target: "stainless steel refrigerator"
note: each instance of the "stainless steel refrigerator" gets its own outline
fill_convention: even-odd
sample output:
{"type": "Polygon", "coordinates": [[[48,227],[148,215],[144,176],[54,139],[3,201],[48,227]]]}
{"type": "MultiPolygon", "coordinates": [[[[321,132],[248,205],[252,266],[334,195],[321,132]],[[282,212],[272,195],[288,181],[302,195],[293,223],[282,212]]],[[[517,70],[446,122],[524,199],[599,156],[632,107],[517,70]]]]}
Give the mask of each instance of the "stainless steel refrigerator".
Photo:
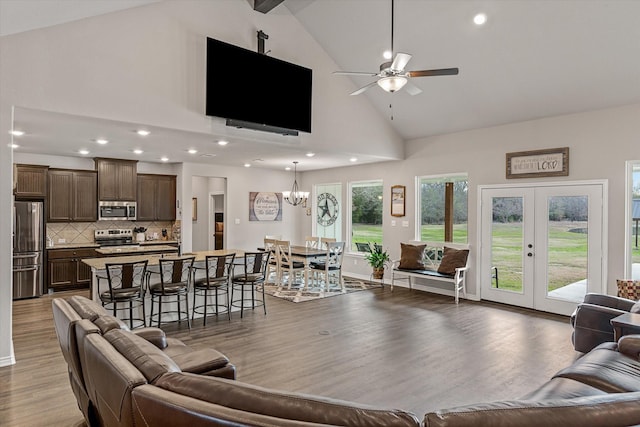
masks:
{"type": "Polygon", "coordinates": [[[40,296],[43,292],[43,256],[44,224],[44,211],[42,202],[16,201],[14,205],[13,238],[13,300],[40,296]]]}

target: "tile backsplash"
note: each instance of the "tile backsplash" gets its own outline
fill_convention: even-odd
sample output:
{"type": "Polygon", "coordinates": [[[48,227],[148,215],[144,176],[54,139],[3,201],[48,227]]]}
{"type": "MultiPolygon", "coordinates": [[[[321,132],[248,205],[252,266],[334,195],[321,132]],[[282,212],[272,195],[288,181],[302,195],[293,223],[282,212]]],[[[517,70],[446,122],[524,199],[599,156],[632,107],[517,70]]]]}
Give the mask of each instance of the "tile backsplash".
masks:
{"type": "Polygon", "coordinates": [[[54,244],[65,243],[76,243],[81,244],[94,243],[94,230],[122,229],[132,229],[135,227],[143,227],[147,228],[146,235],[149,240],[156,232],[160,240],[162,235],[162,229],[166,229],[169,240],[178,240],[172,234],[173,222],[165,221],[151,222],[133,221],[101,221],[97,222],[83,222],[61,223],[48,223],[46,226],[46,235],[51,238],[54,244]]]}

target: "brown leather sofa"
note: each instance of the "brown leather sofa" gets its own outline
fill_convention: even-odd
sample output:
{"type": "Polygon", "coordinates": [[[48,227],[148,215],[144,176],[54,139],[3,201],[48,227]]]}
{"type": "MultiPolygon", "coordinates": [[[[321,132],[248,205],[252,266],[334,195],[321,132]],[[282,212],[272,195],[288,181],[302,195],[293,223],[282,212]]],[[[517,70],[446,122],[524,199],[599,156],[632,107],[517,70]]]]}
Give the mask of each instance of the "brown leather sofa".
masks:
{"type": "Polygon", "coordinates": [[[80,379],[84,381],[86,399],[95,410],[94,425],[111,426],[285,426],[317,426],[321,425],[360,426],[548,426],[624,426],[640,424],[640,334],[621,337],[618,343],[604,343],[559,372],[539,388],[516,400],[476,404],[429,412],[421,420],[412,413],[395,409],[381,408],[323,397],[264,388],[225,378],[184,371],[169,354],[140,335],[123,328],[100,329],[101,321],[81,319],[72,323],[79,356],[80,379]]]}
{"type": "Polygon", "coordinates": [[[575,350],[584,353],[588,352],[601,343],[614,341],[614,332],[610,321],[616,317],[634,310],[635,301],[619,297],[595,293],[587,293],[582,303],[578,304],[570,319],[570,322],[574,329],[572,336],[572,340],[575,350]]]}

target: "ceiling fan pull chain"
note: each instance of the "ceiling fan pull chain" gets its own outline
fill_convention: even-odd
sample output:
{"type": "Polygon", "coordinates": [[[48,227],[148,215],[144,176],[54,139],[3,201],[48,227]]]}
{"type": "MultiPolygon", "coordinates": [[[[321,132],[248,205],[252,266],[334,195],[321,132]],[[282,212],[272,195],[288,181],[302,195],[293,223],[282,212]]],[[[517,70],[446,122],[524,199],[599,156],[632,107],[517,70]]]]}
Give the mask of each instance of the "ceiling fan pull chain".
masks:
{"type": "Polygon", "coordinates": [[[391,3],[391,57],[393,60],[395,51],[394,50],[394,0],[392,0],[391,3]]]}

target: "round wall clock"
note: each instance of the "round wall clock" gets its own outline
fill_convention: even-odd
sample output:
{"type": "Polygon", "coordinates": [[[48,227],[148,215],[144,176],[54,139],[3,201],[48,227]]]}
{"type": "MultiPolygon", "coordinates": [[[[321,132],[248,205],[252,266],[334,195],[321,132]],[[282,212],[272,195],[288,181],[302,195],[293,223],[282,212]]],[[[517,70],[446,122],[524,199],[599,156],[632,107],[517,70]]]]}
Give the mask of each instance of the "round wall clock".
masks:
{"type": "Polygon", "coordinates": [[[318,224],[325,226],[329,226],[335,223],[339,211],[338,206],[338,202],[334,195],[329,193],[322,193],[318,195],[317,202],[317,207],[318,211],[317,216],[317,220],[318,224]]]}

